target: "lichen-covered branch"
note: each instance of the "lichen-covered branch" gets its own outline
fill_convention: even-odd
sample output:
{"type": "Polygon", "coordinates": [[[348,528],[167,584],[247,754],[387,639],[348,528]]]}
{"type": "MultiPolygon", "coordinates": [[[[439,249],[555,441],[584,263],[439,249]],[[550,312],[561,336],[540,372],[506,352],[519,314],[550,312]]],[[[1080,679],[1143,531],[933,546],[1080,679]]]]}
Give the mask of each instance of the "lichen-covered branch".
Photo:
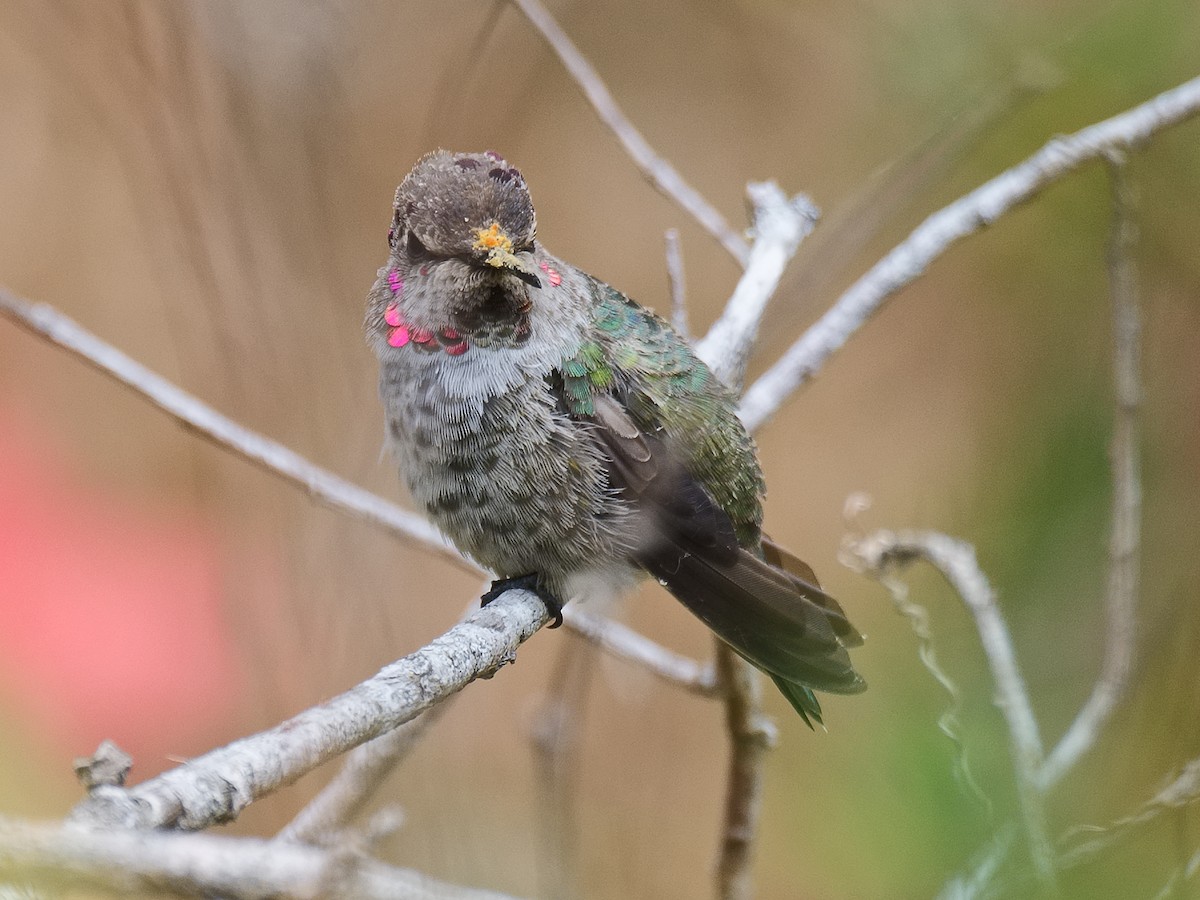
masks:
{"type": "Polygon", "coordinates": [[[543,602],[527,590],[510,590],[423,648],[383,668],[379,673],[348,691],[269,730],[228,744],[134,787],[99,786],[72,812],[71,821],[103,827],[199,829],[234,819],[248,804],[294,781],[321,764],[412,719],[479,677],[489,675],[514,658],[517,647],[550,620],[543,602]]]}

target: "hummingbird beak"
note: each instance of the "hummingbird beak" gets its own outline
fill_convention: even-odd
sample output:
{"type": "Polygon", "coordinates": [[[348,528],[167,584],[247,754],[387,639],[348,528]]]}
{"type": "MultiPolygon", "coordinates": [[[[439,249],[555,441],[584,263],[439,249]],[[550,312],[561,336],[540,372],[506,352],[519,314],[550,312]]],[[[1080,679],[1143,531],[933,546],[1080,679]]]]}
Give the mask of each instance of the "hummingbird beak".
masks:
{"type": "Polygon", "coordinates": [[[487,229],[477,229],[474,247],[477,251],[485,251],[484,263],[495,268],[508,270],[518,278],[531,286],[541,288],[541,282],[532,264],[527,260],[516,255],[513,251],[513,243],[497,222],[493,222],[487,229]]]}
{"type": "Polygon", "coordinates": [[[530,262],[519,257],[510,251],[495,248],[490,251],[486,261],[488,265],[498,268],[506,269],[521,280],[535,288],[541,288],[541,282],[534,268],[530,262]]]}

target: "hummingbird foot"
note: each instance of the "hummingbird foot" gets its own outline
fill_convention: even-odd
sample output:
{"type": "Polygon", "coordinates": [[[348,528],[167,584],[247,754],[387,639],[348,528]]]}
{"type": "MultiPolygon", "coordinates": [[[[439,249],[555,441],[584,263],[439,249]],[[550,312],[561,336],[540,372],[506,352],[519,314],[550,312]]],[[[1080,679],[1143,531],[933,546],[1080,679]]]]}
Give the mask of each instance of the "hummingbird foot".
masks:
{"type": "Polygon", "coordinates": [[[543,603],[553,618],[548,628],[559,628],[563,623],[562,613],[563,603],[545,587],[539,573],[534,572],[515,577],[493,580],[490,589],[480,597],[480,607],[486,606],[506,591],[512,589],[523,589],[534,593],[543,603]]]}

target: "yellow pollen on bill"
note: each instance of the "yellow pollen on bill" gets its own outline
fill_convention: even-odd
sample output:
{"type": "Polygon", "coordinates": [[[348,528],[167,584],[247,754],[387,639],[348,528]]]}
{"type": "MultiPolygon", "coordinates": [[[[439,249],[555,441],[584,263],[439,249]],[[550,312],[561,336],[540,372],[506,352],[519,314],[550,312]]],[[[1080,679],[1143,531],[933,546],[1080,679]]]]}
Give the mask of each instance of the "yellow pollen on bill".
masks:
{"type": "Polygon", "coordinates": [[[486,229],[477,229],[474,249],[487,250],[489,254],[488,264],[498,267],[503,265],[503,256],[512,253],[512,241],[503,231],[498,223],[494,222],[486,229]]]}

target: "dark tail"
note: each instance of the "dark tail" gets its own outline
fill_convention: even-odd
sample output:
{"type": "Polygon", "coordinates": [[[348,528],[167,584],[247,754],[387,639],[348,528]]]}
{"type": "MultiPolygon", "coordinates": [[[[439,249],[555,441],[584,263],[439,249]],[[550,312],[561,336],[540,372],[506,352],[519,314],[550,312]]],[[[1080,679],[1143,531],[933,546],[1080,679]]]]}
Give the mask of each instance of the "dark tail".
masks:
{"type": "Polygon", "coordinates": [[[744,549],[720,559],[689,552],[678,545],[662,546],[640,562],[680,601],[744,658],[769,675],[806,723],[821,722],[821,710],[813,690],[850,695],[865,690],[866,683],[853,668],[846,648],[860,645],[863,639],[847,619],[840,606],[817,586],[811,568],[771,542],[764,539],[763,559],[744,549]]]}
{"type": "Polygon", "coordinates": [[[593,433],[607,451],[611,483],[649,516],[645,544],[634,558],[739,654],[771,677],[808,725],[822,720],[814,690],[848,694],[864,691],[866,684],[853,668],[846,647],[861,645],[863,637],[851,626],[840,606],[820,589],[811,568],[764,537],[760,556],[738,545],[735,524],[702,484],[673,456],[656,430],[640,428],[614,396],[602,394],[594,397],[593,433]]]}

